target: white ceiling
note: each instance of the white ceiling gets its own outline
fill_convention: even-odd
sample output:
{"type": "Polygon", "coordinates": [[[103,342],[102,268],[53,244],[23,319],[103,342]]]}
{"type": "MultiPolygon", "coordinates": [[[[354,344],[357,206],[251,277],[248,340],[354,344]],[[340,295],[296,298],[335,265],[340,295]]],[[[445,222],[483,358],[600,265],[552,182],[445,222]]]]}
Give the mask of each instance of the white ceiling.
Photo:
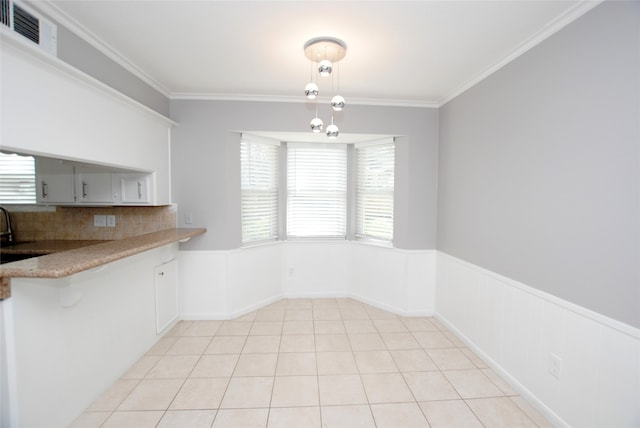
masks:
{"type": "MultiPolygon", "coordinates": [[[[178,98],[261,99],[304,100],[303,89],[310,76],[310,63],[303,54],[303,45],[309,39],[319,36],[338,37],[347,43],[347,52],[338,69],[340,92],[350,103],[429,106],[439,106],[596,5],[598,1],[567,0],[501,1],[285,1],[196,1],[176,0],[66,1],[54,0],[43,5],[42,9],[132,71],[169,97],[178,98]]],[[[319,89],[330,89],[330,84],[321,84],[319,89]]]]}

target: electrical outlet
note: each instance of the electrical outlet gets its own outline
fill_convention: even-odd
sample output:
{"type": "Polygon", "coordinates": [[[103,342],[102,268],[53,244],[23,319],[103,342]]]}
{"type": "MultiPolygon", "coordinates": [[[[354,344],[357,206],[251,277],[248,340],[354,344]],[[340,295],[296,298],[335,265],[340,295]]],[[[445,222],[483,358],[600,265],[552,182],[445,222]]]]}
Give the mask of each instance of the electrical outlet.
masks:
{"type": "Polygon", "coordinates": [[[107,225],[107,220],[105,215],[94,215],[94,227],[106,227],[107,225]]]}
{"type": "Polygon", "coordinates": [[[295,267],[290,267],[289,270],[289,276],[292,277],[295,275],[295,267]]]}
{"type": "Polygon", "coordinates": [[[558,356],[552,353],[550,353],[549,358],[549,365],[548,370],[551,375],[557,379],[560,379],[562,366],[562,359],[558,356]]]}
{"type": "Polygon", "coordinates": [[[184,220],[185,224],[192,224],[193,222],[193,220],[192,213],[190,212],[184,214],[184,220]]]}
{"type": "Polygon", "coordinates": [[[106,217],[106,221],[107,227],[115,227],[116,225],[116,216],[114,215],[107,215],[106,217]]]}

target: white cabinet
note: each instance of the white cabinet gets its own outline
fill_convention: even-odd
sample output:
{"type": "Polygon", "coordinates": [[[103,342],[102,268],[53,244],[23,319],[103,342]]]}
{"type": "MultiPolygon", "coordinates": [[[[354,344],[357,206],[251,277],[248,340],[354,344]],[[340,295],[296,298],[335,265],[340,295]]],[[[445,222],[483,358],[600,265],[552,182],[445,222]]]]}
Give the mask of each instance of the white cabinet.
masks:
{"type": "Polygon", "coordinates": [[[113,175],[110,171],[106,171],[88,166],[76,166],[76,179],[77,201],[81,203],[114,203],[113,190],[113,175]]]}
{"type": "MultiPolygon", "coordinates": [[[[122,375],[123,370],[145,354],[159,338],[156,332],[156,317],[154,269],[177,256],[178,244],[174,243],[121,259],[100,267],[62,278],[12,278],[12,297],[0,302],[0,308],[4,308],[4,324],[0,328],[9,329],[15,340],[11,347],[3,342],[0,352],[12,352],[10,361],[16,368],[5,365],[3,375],[7,375],[6,367],[11,370],[9,378],[0,376],[0,382],[15,379],[15,394],[1,397],[3,402],[15,402],[15,411],[19,424],[3,424],[6,414],[2,407],[0,426],[39,427],[69,427],[94,398],[99,396],[122,375]],[[79,296],[69,304],[69,296],[79,296]]],[[[168,272],[160,278],[168,279],[171,263],[159,271],[168,272]]]]}
{"type": "Polygon", "coordinates": [[[73,203],[76,201],[75,194],[74,169],[74,165],[70,163],[60,160],[48,158],[36,158],[36,183],[37,201],[40,203],[73,203]]]}
{"type": "Polygon", "coordinates": [[[68,205],[152,205],[156,202],[155,187],[155,173],[136,171],[129,171],[121,169],[44,157],[36,157],[36,176],[37,198],[38,203],[68,205]]]}
{"type": "Polygon", "coordinates": [[[110,165],[133,171],[153,171],[155,185],[154,204],[167,205],[171,203],[170,150],[170,130],[174,122],[55,57],[44,53],[36,45],[31,46],[0,30],[0,63],[2,67],[0,74],[0,106],[0,136],[2,150],[72,160],[83,163],[110,165]]]}
{"type": "Polygon", "coordinates": [[[152,183],[151,174],[120,173],[116,175],[115,185],[119,187],[118,191],[120,196],[118,202],[124,204],[130,205],[147,204],[151,203],[152,183]]]}
{"type": "Polygon", "coordinates": [[[178,270],[177,259],[172,260],[154,268],[155,286],[156,322],[156,333],[159,334],[162,332],[178,318],[179,312],[178,289],[178,270]]]}

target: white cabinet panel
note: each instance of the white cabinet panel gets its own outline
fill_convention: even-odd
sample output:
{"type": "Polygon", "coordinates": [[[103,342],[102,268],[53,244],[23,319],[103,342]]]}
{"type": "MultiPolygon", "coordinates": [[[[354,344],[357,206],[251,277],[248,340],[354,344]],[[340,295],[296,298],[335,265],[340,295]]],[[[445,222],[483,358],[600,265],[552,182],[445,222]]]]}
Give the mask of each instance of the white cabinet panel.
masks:
{"type": "Polygon", "coordinates": [[[46,158],[36,158],[36,181],[37,201],[40,203],[71,203],[75,202],[74,178],[74,166],[64,161],[46,158]]]}
{"type": "Polygon", "coordinates": [[[82,203],[114,203],[113,190],[112,172],[92,171],[83,167],[76,167],[76,184],[78,201],[82,203]]]}
{"type": "Polygon", "coordinates": [[[177,259],[171,261],[158,266],[154,269],[156,300],[156,331],[159,335],[162,332],[178,318],[179,311],[178,290],[178,268],[177,259]]]}
{"type": "Polygon", "coordinates": [[[152,182],[150,174],[124,174],[118,174],[116,180],[119,181],[120,203],[125,204],[150,204],[150,199],[152,182]]]}

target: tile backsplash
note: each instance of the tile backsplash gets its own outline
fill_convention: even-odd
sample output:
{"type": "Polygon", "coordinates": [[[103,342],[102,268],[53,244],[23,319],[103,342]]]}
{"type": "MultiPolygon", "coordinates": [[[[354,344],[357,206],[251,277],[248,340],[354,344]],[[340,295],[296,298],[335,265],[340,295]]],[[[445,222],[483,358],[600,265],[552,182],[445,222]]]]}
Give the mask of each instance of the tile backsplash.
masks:
{"type": "Polygon", "coordinates": [[[177,223],[176,206],[146,207],[63,207],[59,206],[53,211],[39,211],[27,212],[19,211],[11,212],[11,220],[15,238],[20,241],[43,240],[109,240],[126,238],[176,227],[177,223]],[[94,215],[108,215],[115,216],[115,227],[94,227],[94,215]]]}

